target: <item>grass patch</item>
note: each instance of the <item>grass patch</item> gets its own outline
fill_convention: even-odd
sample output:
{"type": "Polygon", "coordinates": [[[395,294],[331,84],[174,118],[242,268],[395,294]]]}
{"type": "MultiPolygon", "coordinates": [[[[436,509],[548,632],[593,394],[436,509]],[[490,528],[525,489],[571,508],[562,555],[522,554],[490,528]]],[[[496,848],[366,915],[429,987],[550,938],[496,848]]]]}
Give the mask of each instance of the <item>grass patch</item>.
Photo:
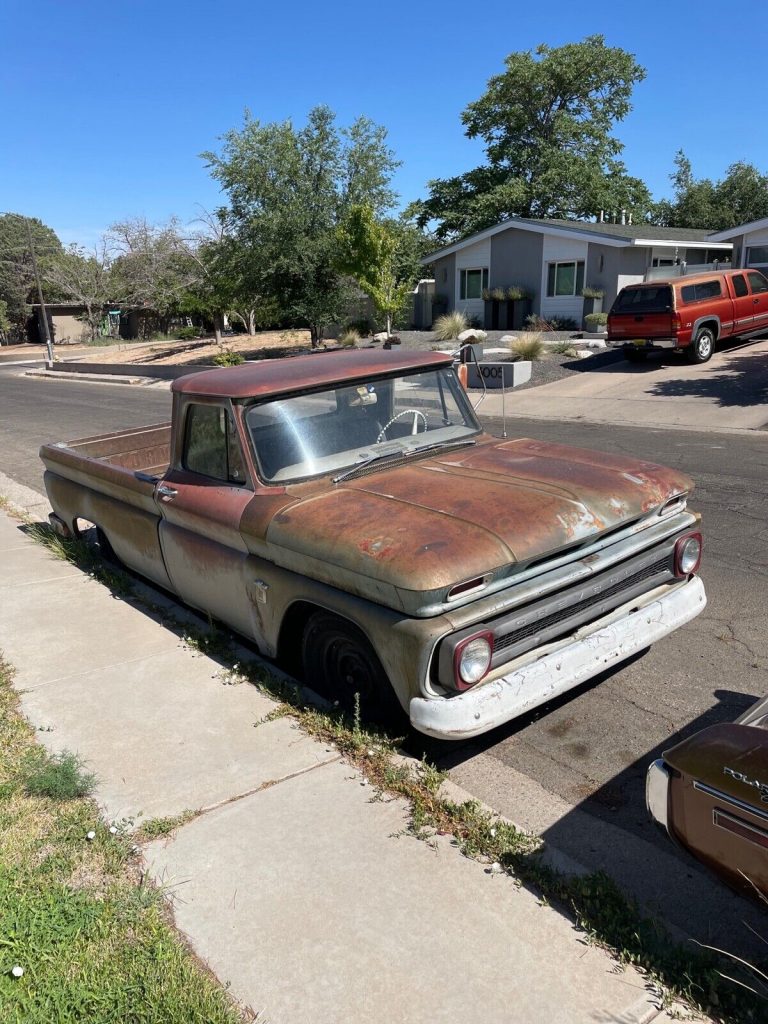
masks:
{"type": "Polygon", "coordinates": [[[19,711],[9,666],[0,660],[0,1019],[5,1024],[80,1024],[85,1021],[119,1021],[131,1024],[238,1024],[256,1017],[250,1011],[237,1009],[221,987],[201,969],[169,923],[167,906],[160,891],[145,883],[128,837],[110,834],[91,800],[69,794],[70,789],[83,789],[87,779],[76,756],[67,753],[53,758],[40,753],[33,731],[19,711]],[[23,976],[14,977],[13,967],[23,968],[23,976]]]}
{"type": "MultiPolygon", "coordinates": [[[[761,961],[748,965],[731,963],[717,951],[674,940],[659,922],[650,918],[602,872],[583,877],[564,876],[542,863],[539,840],[522,832],[473,801],[457,803],[442,795],[443,775],[427,762],[414,765],[398,756],[399,738],[363,726],[358,716],[347,717],[335,711],[325,712],[305,704],[299,687],[277,677],[260,663],[238,661],[232,636],[210,619],[207,630],[171,622],[164,610],[165,620],[196,651],[214,656],[231,674],[256,685],[279,702],[266,718],[293,717],[305,733],[337,749],[364,775],[376,799],[396,795],[406,800],[410,809],[408,832],[419,839],[434,843],[439,836],[448,837],[460,852],[487,865],[488,872],[506,872],[533,888],[544,902],[550,902],[572,917],[590,940],[610,951],[620,963],[633,965],[667,993],[724,1024],[756,1024],[766,1019],[766,999],[754,982],[766,968],[761,961]]],[[[83,568],[97,578],[130,590],[133,582],[125,574],[94,563],[94,555],[81,541],[64,542],[42,527],[36,537],[78,565],[83,557],[83,568]]],[[[4,807],[16,797],[3,792],[8,780],[0,771],[0,865],[2,856],[4,807]]],[[[152,838],[181,824],[174,818],[148,822],[152,838]]],[[[7,739],[0,731],[0,750],[15,748],[14,725],[7,739]]],[[[128,1018],[129,1020],[176,1021],[179,1017],[128,1018]]],[[[0,943],[0,972],[9,962],[0,943]]],[[[102,828],[96,836],[100,844],[111,845],[102,828]]],[[[148,912],[156,906],[150,893],[148,912]]],[[[211,1017],[211,1022],[235,1018],[211,1017]]],[[[0,937],[4,934],[0,908],[0,937]]],[[[0,980],[0,1012],[3,1007],[0,980]]]]}
{"type": "Polygon", "coordinates": [[[578,355],[578,350],[569,340],[560,340],[548,346],[549,351],[554,354],[575,357],[578,355]]]}
{"type": "Polygon", "coordinates": [[[514,359],[523,360],[537,361],[542,359],[545,352],[546,346],[539,334],[534,333],[524,338],[517,338],[510,342],[509,347],[514,359]]]}
{"type": "Polygon", "coordinates": [[[177,829],[196,817],[197,812],[189,810],[174,816],[153,818],[145,820],[132,834],[132,839],[139,842],[148,841],[169,836],[177,829]]]}
{"type": "Polygon", "coordinates": [[[466,316],[461,311],[456,311],[442,315],[436,319],[433,325],[433,331],[437,340],[442,341],[447,341],[455,339],[464,331],[468,329],[469,324],[466,316]]]}
{"type": "Polygon", "coordinates": [[[25,792],[30,796],[47,797],[54,801],[71,800],[90,795],[95,785],[95,775],[85,772],[82,762],[76,754],[66,751],[51,756],[38,747],[26,768],[25,792]]]}

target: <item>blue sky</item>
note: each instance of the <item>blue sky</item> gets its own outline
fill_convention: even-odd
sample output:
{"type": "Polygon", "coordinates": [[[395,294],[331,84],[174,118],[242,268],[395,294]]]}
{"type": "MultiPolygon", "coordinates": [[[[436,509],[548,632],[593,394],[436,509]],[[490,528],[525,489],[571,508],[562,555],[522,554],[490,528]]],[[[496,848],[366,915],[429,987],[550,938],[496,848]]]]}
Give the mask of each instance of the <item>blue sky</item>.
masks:
{"type": "Polygon", "coordinates": [[[36,0],[0,0],[0,208],[41,217],[65,240],[90,244],[113,221],[138,214],[159,222],[174,214],[187,221],[221,201],[198,153],[217,147],[217,137],[240,122],[246,105],[262,121],[291,119],[300,124],[312,105],[328,103],[344,125],[361,113],[388,127],[390,143],[403,163],[394,182],[405,203],[424,194],[427,179],[458,174],[481,162],[482,146],[463,137],[459,113],[502,68],[505,54],[545,43],[555,47],[601,31],[609,44],[631,50],[649,74],[634,93],[634,110],[618,128],[629,172],[643,178],[657,198],[669,193],[669,177],[676,149],[684,148],[697,176],[721,177],[730,163],[746,159],[768,172],[764,60],[768,10],[765,0],[744,0],[733,7],[711,0],[647,0],[643,5],[593,0],[586,5],[554,0],[542,5],[513,1],[361,4],[291,2],[167,0],[36,0]]]}

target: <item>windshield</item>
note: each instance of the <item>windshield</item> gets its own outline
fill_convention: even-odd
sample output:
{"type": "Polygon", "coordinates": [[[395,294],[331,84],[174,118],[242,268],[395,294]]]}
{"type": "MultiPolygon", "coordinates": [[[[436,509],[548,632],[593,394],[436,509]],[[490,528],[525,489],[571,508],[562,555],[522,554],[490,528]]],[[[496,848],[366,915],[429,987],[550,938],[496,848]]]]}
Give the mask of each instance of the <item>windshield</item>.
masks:
{"type": "Polygon", "coordinates": [[[423,446],[455,443],[478,433],[479,427],[465,393],[452,369],[443,368],[398,377],[333,387],[324,390],[251,405],[245,411],[245,421],[261,476],[265,481],[284,483],[323,475],[352,467],[380,454],[406,455],[423,446]]]}

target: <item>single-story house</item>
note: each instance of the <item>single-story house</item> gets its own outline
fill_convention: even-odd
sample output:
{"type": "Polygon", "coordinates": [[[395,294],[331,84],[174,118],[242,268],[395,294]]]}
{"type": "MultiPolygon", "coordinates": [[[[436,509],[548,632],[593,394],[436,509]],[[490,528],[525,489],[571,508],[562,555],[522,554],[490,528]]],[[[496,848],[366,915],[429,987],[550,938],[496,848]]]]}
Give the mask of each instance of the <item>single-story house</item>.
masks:
{"type": "Polygon", "coordinates": [[[531,219],[515,217],[437,250],[422,259],[422,264],[434,268],[436,301],[442,299],[448,311],[456,309],[484,321],[483,291],[519,285],[532,296],[531,311],[545,318],[571,318],[581,326],[584,307],[581,293],[584,287],[600,289],[604,292],[603,309],[608,309],[621,287],[655,276],[678,273],[696,267],[729,262],[733,244],[724,240],[713,240],[707,230],[656,227],[648,224],[567,221],[556,219],[531,219]]]}
{"type": "Polygon", "coordinates": [[[739,268],[754,268],[768,276],[768,218],[764,218],[729,229],[714,233],[709,236],[712,242],[730,242],[733,246],[733,266],[739,268]]]}

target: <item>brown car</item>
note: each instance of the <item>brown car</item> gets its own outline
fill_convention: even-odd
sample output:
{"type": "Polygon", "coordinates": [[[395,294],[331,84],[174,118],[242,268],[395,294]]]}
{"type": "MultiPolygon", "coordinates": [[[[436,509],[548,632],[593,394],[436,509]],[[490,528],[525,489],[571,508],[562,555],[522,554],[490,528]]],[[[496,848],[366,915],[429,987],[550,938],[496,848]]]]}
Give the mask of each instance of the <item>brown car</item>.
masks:
{"type": "Polygon", "coordinates": [[[646,801],[650,813],[671,837],[735,888],[752,896],[768,897],[768,701],[768,696],[757,703],[734,723],[715,725],[697,733],[666,752],[649,767],[646,782],[646,801]]]}

